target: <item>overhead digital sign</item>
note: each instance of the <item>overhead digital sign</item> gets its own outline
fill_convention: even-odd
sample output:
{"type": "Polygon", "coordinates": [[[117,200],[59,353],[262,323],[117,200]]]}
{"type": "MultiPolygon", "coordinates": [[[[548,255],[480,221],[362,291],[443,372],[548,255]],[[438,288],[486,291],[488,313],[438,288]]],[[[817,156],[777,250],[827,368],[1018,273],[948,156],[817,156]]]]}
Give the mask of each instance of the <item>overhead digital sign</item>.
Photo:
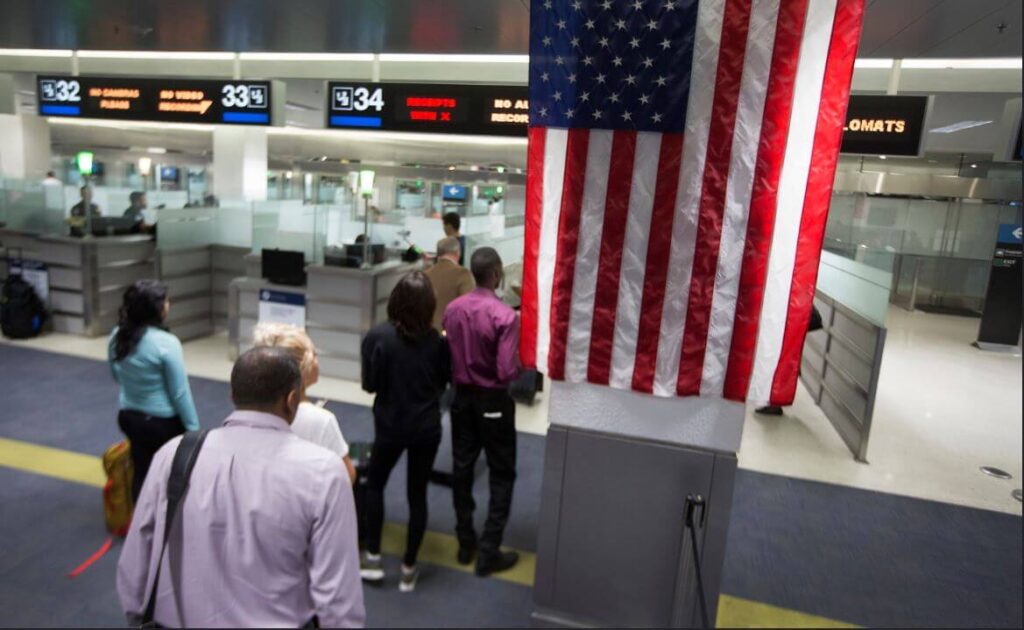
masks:
{"type": "Polygon", "coordinates": [[[920,156],[925,120],[930,100],[929,96],[851,95],[849,101],[842,139],[841,153],[852,154],[868,154],[894,156],[920,156]]]}
{"type": "Polygon", "coordinates": [[[204,123],[254,125],[271,125],[271,83],[267,81],[241,80],[234,81],[191,79],[165,79],[85,76],[79,77],[39,76],[37,80],[38,112],[43,116],[185,123],[204,123]]]}
{"type": "Polygon", "coordinates": [[[438,84],[329,82],[327,88],[327,128],[362,129],[479,135],[526,136],[528,124],[528,89],[524,86],[502,86],[438,84]]]}

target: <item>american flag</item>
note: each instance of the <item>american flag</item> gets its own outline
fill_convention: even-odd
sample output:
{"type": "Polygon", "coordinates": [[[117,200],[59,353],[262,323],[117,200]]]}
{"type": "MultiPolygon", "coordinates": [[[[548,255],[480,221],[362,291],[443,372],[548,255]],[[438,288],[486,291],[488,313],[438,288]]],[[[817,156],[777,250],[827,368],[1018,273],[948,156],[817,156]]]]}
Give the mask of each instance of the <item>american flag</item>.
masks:
{"type": "Polygon", "coordinates": [[[532,0],[530,44],[530,116],[521,359],[557,380],[589,382],[664,396],[702,395],[787,405],[793,400],[803,342],[806,333],[863,12],[861,0],[532,0]]]}

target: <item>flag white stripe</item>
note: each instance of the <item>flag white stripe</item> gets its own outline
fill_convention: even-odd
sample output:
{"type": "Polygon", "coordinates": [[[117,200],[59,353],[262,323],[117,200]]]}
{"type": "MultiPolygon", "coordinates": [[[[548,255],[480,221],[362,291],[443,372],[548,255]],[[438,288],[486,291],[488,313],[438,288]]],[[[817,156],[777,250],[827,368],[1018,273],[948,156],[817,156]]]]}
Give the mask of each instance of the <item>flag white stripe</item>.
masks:
{"type": "Polygon", "coordinates": [[[780,355],[787,317],[798,236],[812,153],[821,94],[836,8],[836,0],[813,0],[809,4],[794,89],[794,95],[785,161],[781,173],[778,192],[776,220],[770,254],[754,365],[748,399],[759,405],[768,401],[775,372],[780,355]]]}
{"type": "Polygon", "coordinates": [[[764,106],[768,87],[780,0],[753,0],[732,146],[714,294],[712,300],[700,394],[718,396],[722,395],[732,336],[755,167],[758,155],[764,106]]]}
{"type": "Polygon", "coordinates": [[[673,230],[654,382],[654,393],[663,396],[675,396],[691,277],[700,200],[706,156],[711,114],[715,89],[718,59],[725,4],[724,0],[700,2],[698,11],[681,166],[674,213],[673,230]]]}
{"type": "Polygon", "coordinates": [[[537,364],[540,369],[546,372],[548,368],[548,357],[550,337],[550,317],[553,280],[557,250],[558,232],[564,176],[568,131],[564,129],[552,129],[546,130],[543,183],[544,198],[543,200],[537,270],[538,303],[537,364]]]}
{"type": "Polygon", "coordinates": [[[627,220],[620,271],[618,298],[611,359],[609,385],[624,389],[631,389],[634,367],[645,276],[647,247],[654,199],[662,134],[655,132],[638,132],[636,141],[627,220]]]}
{"type": "Polygon", "coordinates": [[[609,168],[614,132],[610,130],[595,130],[590,132],[579,228],[578,245],[574,274],[572,301],[566,351],[565,379],[571,382],[586,382],[598,267],[603,229],[604,212],[609,168]]]}

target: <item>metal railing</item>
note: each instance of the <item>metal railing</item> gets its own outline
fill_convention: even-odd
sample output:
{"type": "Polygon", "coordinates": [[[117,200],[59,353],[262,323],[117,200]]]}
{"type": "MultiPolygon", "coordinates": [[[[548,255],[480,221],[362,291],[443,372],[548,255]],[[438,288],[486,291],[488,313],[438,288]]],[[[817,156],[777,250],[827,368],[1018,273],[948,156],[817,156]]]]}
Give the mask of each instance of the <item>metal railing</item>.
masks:
{"type": "Polygon", "coordinates": [[[805,342],[800,373],[801,380],[852,453],[857,461],[867,463],[867,451],[872,425],[873,411],[887,329],[875,324],[818,290],[814,302],[822,317],[823,329],[808,334],[805,342]]]}

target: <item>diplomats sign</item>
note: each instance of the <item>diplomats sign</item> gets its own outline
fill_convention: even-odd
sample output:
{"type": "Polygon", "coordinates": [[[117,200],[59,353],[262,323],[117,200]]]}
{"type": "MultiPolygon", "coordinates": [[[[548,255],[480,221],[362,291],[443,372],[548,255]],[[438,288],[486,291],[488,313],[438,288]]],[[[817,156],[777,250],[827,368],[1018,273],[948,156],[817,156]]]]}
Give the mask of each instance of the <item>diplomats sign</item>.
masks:
{"type": "Polygon", "coordinates": [[[924,125],[931,97],[925,96],[850,95],[842,138],[841,153],[904,156],[917,156],[921,154],[924,125]]]}

